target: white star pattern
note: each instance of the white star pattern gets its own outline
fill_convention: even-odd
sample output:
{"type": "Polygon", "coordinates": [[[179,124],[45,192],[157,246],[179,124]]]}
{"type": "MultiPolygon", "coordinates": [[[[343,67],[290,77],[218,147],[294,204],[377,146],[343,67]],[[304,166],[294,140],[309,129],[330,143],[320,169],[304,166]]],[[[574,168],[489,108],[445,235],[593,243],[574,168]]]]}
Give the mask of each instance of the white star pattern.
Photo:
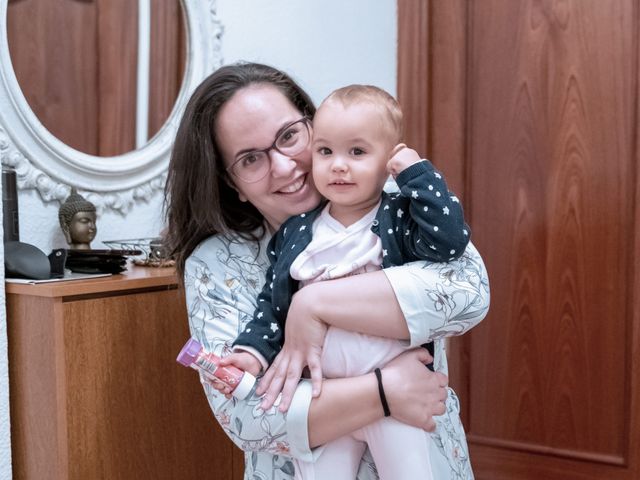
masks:
{"type": "Polygon", "coordinates": [[[275,323],[271,323],[271,328],[270,326],[271,330],[275,333],[278,329],[279,331],[279,328],[277,324],[275,323]]]}
{"type": "Polygon", "coordinates": [[[449,208],[446,206],[444,206],[443,209],[443,214],[445,215],[449,215],[449,208]]]}
{"type": "Polygon", "coordinates": [[[383,257],[386,257],[388,254],[387,250],[385,249],[383,249],[382,253],[383,257]]]}
{"type": "Polygon", "coordinates": [[[402,217],[404,213],[402,209],[398,209],[397,213],[397,217],[399,218],[403,218],[402,217]]]}
{"type": "Polygon", "coordinates": [[[417,199],[419,196],[417,191],[415,190],[414,189],[411,193],[412,198],[417,199]]]}

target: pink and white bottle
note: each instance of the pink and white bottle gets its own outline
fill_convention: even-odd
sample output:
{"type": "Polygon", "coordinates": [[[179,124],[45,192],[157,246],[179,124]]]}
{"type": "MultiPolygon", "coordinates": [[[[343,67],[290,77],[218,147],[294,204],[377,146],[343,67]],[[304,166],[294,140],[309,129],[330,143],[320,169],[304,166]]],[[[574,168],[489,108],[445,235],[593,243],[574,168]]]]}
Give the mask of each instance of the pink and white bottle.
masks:
{"type": "Polygon", "coordinates": [[[222,367],[219,367],[220,357],[204,349],[202,345],[196,340],[192,338],[185,345],[182,349],[177,358],[177,362],[185,366],[190,367],[201,372],[209,378],[221,381],[232,389],[232,395],[239,399],[243,399],[249,395],[255,383],[256,379],[252,374],[243,371],[231,365],[222,367]]]}

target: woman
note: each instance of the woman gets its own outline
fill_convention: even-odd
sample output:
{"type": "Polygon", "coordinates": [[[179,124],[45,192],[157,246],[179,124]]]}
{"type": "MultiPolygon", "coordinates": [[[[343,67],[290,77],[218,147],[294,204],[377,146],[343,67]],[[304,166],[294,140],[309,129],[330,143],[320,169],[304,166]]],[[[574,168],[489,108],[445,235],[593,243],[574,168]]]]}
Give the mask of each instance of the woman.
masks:
{"type": "MultiPolygon", "coordinates": [[[[321,200],[310,177],[311,155],[308,144],[298,152],[286,149],[291,124],[310,134],[308,120],[316,112],[309,97],[285,73],[260,64],[241,64],[222,67],[205,80],[192,95],[178,130],[168,174],[165,203],[169,227],[167,242],[177,260],[177,268],[184,281],[191,333],[209,349],[223,355],[251,318],[268,264],[265,250],[270,236],[287,217],[312,209],[321,200]],[[243,179],[233,174],[236,160],[255,162],[255,175],[243,179]]],[[[287,328],[287,340],[277,376],[285,376],[292,364],[294,373],[310,355],[318,353],[326,323],[311,320],[319,318],[332,325],[365,333],[406,340],[416,346],[436,339],[434,359],[436,371],[447,372],[442,337],[463,333],[484,318],[488,304],[488,285],[482,261],[472,245],[459,261],[448,264],[414,264],[323,283],[301,290],[292,303],[287,328]]],[[[313,461],[313,449],[383,417],[376,378],[372,375],[323,381],[322,396],[312,399],[308,381],[297,384],[286,416],[270,405],[274,399],[266,398],[263,411],[260,398],[255,394],[242,401],[227,398],[206,382],[202,382],[214,414],[232,440],[246,453],[245,478],[293,478],[294,464],[290,457],[313,461]]],[[[439,455],[438,478],[472,478],[455,393],[443,390],[447,377],[424,368],[431,356],[419,348],[401,355],[382,370],[390,414],[400,421],[432,431],[439,455]]],[[[374,467],[365,461],[357,478],[377,479],[374,467]]]]}

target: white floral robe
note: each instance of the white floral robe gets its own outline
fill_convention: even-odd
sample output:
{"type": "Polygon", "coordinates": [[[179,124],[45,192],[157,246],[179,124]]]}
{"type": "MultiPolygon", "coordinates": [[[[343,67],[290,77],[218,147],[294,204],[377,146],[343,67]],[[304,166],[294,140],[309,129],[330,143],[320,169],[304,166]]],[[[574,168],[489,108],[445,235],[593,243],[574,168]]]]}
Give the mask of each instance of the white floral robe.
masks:
{"type": "MultiPolygon", "coordinates": [[[[261,289],[268,265],[265,251],[269,238],[264,238],[259,245],[239,238],[216,235],[202,242],[187,260],[185,270],[185,289],[191,335],[219,356],[228,353],[235,338],[253,316],[257,296],[261,289]]],[[[420,262],[384,270],[395,292],[408,324],[411,335],[410,344],[416,346],[435,340],[434,365],[436,370],[448,373],[444,338],[464,333],[483,319],[488,309],[489,301],[488,280],[482,259],[471,243],[465,253],[459,260],[444,264],[431,264],[420,262]]],[[[311,395],[310,383],[304,380],[300,383],[288,412],[283,415],[274,407],[264,413],[258,409],[259,398],[252,394],[245,400],[227,399],[201,379],[209,403],[216,418],[233,442],[245,452],[245,480],[293,480],[295,465],[294,458],[312,462],[313,453],[308,444],[307,418],[311,395]]],[[[431,458],[437,480],[473,478],[465,436],[459,417],[459,401],[453,390],[449,390],[446,413],[437,419],[437,430],[432,434],[434,451],[431,458]]],[[[373,462],[367,451],[360,468],[357,480],[374,480],[378,478],[373,462]]]]}

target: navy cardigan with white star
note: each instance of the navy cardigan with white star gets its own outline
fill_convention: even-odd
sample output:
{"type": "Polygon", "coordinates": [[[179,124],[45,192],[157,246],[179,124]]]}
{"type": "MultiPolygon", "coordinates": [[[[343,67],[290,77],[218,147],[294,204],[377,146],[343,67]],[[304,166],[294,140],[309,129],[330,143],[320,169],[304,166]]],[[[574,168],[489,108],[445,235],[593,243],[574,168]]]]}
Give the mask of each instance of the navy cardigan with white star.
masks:
{"type": "MultiPolygon", "coordinates": [[[[427,159],[407,167],[395,178],[400,192],[393,194],[382,193],[381,204],[370,229],[380,237],[383,251],[382,269],[418,260],[445,262],[460,257],[469,242],[470,230],[464,220],[462,208],[459,201],[448,189],[443,177],[427,159]]],[[[268,255],[271,265],[267,272],[266,284],[258,297],[258,305],[253,318],[234,342],[234,346],[248,346],[258,351],[268,363],[272,362],[284,343],[284,325],[292,296],[299,288],[299,282],[290,276],[289,272],[292,262],[312,241],[312,224],[327,203],[324,202],[312,211],[289,218],[281,227],[271,240],[268,247],[268,255]]]]}

